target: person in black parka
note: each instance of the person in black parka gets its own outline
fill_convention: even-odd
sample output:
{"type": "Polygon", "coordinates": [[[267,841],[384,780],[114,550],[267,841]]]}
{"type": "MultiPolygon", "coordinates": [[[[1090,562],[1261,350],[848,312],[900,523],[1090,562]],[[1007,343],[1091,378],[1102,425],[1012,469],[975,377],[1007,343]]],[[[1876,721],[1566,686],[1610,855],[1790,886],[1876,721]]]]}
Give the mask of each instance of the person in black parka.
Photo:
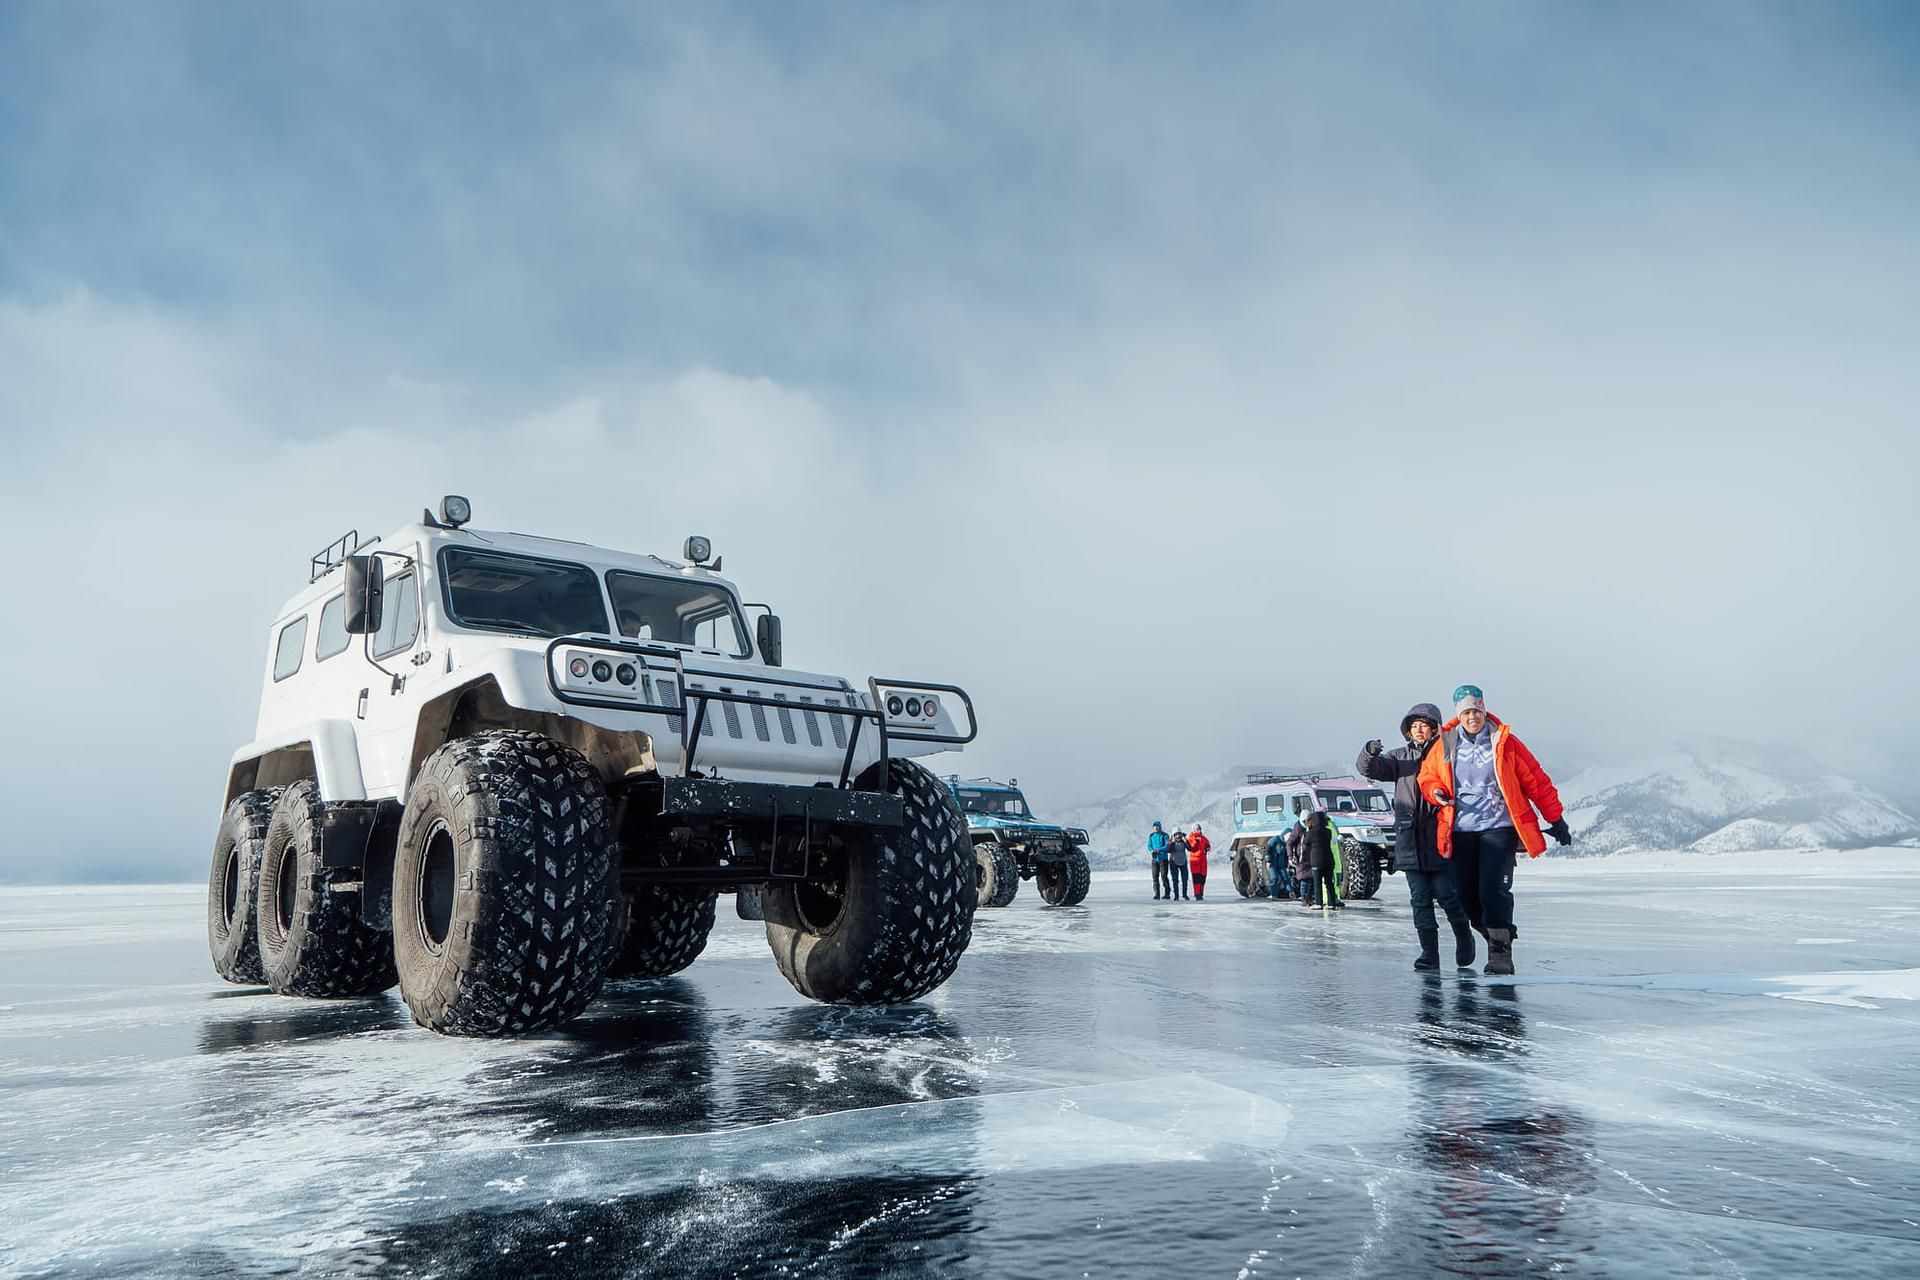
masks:
{"type": "Polygon", "coordinates": [[[1435,809],[1419,794],[1418,777],[1423,759],[1436,741],[1442,718],[1436,705],[1425,703],[1413,705],[1399,726],[1407,744],[1388,751],[1378,739],[1366,743],[1356,763],[1357,772],[1374,781],[1394,784],[1396,821],[1392,865],[1406,877],[1421,952],[1413,964],[1416,970],[1438,969],[1438,931],[1434,905],[1437,899],[1448,920],[1456,940],[1456,965],[1470,969],[1476,957],[1473,935],[1455,885],[1451,865],[1438,852],[1435,809]]]}

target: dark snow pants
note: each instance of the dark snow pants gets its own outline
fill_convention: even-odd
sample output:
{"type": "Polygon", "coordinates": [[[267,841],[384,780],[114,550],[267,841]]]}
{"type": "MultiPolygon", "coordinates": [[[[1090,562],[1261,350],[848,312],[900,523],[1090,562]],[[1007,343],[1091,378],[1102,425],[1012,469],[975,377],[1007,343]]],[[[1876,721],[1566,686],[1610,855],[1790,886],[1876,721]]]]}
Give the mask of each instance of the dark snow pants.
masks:
{"type": "Polygon", "coordinates": [[[1313,901],[1320,905],[1331,906],[1338,900],[1333,869],[1330,865],[1313,868],[1313,901]]]}
{"type": "Polygon", "coordinates": [[[1189,875],[1189,865],[1183,861],[1176,863],[1172,863],[1170,869],[1172,880],[1172,885],[1178,887],[1178,892],[1175,896],[1182,898],[1188,897],[1189,875]]]}
{"type": "Polygon", "coordinates": [[[1468,921],[1456,886],[1452,867],[1433,872],[1408,870],[1402,872],[1407,882],[1414,923],[1419,930],[1438,928],[1434,907],[1436,900],[1451,923],[1468,921]]]}
{"type": "Polygon", "coordinates": [[[1167,859],[1161,858],[1153,861],[1152,867],[1154,891],[1155,897],[1172,897],[1172,886],[1167,859]]]}
{"type": "Polygon", "coordinates": [[[1452,871],[1461,904],[1470,923],[1483,933],[1490,928],[1512,929],[1514,905],[1511,884],[1520,845],[1517,833],[1511,826],[1482,832],[1463,832],[1456,829],[1452,837],[1452,871]]]}

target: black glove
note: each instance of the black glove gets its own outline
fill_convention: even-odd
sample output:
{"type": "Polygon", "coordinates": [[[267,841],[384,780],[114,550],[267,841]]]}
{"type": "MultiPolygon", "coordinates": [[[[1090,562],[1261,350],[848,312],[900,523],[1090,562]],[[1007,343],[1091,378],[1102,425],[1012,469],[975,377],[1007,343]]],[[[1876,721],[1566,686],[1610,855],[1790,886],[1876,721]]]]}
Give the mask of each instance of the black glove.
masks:
{"type": "Polygon", "coordinates": [[[1549,834],[1562,846],[1569,846],[1572,842],[1572,836],[1564,817],[1552,821],[1547,830],[1549,834]]]}
{"type": "Polygon", "coordinates": [[[1378,739],[1367,741],[1364,748],[1366,754],[1370,757],[1377,757],[1381,755],[1384,749],[1382,741],[1378,739]]]}

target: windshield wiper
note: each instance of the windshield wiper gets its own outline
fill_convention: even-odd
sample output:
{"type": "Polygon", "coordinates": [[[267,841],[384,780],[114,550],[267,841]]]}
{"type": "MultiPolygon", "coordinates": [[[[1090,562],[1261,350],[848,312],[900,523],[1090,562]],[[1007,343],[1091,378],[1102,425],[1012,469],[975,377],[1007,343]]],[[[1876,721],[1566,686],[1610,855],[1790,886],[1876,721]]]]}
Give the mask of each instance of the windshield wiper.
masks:
{"type": "Polygon", "coordinates": [[[491,628],[510,631],[519,634],[539,638],[547,634],[543,631],[519,620],[502,618],[481,617],[477,618],[462,618],[458,620],[463,626],[491,628]]]}

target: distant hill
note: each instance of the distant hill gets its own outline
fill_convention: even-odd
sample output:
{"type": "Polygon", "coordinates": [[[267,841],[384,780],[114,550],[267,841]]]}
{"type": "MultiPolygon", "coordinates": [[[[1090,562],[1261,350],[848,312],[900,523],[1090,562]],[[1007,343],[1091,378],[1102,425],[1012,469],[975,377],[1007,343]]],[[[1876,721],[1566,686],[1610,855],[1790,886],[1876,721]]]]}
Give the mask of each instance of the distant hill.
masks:
{"type": "MultiPolygon", "coordinates": [[[[1558,781],[1576,843],[1569,849],[1550,848],[1555,855],[1586,856],[1636,849],[1681,849],[1715,853],[1784,848],[1847,848],[1920,840],[1920,820],[1858,782],[1765,756],[1754,747],[1719,740],[1697,739],[1636,763],[1591,769],[1558,781]]],[[[1089,830],[1091,857],[1096,866],[1121,867],[1145,863],[1145,835],[1154,820],[1187,827],[1198,819],[1210,832],[1231,832],[1233,795],[1251,769],[1242,766],[1214,774],[1144,784],[1107,799],[1062,809],[1057,819],[1089,830]]],[[[1347,773],[1350,763],[1317,766],[1330,773],[1347,773]]]]}

